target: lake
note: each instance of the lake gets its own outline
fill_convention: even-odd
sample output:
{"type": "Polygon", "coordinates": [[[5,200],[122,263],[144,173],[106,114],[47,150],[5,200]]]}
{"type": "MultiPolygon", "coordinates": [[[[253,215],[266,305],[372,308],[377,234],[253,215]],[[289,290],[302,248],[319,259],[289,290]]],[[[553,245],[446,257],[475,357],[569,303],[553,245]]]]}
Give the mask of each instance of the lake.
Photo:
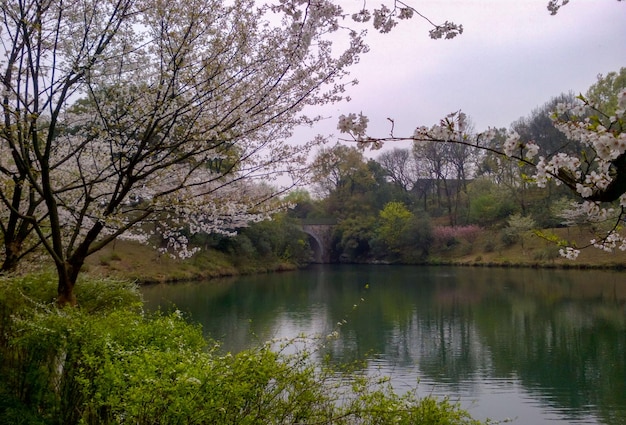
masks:
{"type": "Polygon", "coordinates": [[[401,392],[417,386],[419,394],[433,394],[457,400],[476,418],[515,419],[513,424],[543,425],[580,424],[626,424],[626,272],[571,270],[452,267],[319,265],[300,271],[171,285],[152,285],[141,288],[148,308],[177,308],[202,325],[206,335],[222,342],[222,350],[235,351],[275,338],[296,336],[301,334],[326,336],[337,329],[340,337],[325,346],[324,353],[334,362],[361,360],[368,373],[390,375],[395,388],[401,392]]]}

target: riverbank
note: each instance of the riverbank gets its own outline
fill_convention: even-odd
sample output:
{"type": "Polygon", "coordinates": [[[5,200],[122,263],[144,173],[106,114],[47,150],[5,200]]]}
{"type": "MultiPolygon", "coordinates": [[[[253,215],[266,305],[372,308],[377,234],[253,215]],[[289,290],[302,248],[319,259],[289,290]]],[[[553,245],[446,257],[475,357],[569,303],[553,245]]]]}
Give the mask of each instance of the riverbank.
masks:
{"type": "Polygon", "coordinates": [[[534,232],[530,231],[520,236],[515,243],[505,243],[492,232],[486,231],[478,235],[474,241],[461,241],[448,247],[440,247],[429,254],[428,264],[435,265],[451,265],[493,267],[522,267],[545,268],[582,269],[626,269],[626,252],[616,249],[611,252],[607,252],[590,246],[586,247],[594,236],[588,229],[575,229],[559,228],[549,230],[545,232],[550,237],[573,242],[579,247],[584,247],[575,261],[562,257],[559,253],[560,247],[554,242],[550,241],[534,232]]]}
{"type": "MultiPolygon", "coordinates": [[[[131,242],[118,241],[90,257],[86,266],[86,272],[93,276],[105,276],[145,283],[174,282],[178,281],[201,280],[221,277],[274,272],[297,269],[297,265],[282,260],[250,261],[244,258],[232,258],[220,251],[210,250],[201,251],[190,259],[182,260],[159,254],[149,247],[131,242]]],[[[514,243],[505,244],[492,232],[485,231],[471,241],[461,240],[447,246],[433,247],[425,264],[488,267],[576,268],[577,269],[626,269],[626,253],[618,250],[609,253],[593,248],[584,249],[577,260],[573,261],[559,256],[557,245],[529,232],[514,243]]],[[[553,232],[560,238],[577,241],[580,247],[592,237],[588,232],[578,230],[554,229],[553,232]]]]}
{"type": "Polygon", "coordinates": [[[289,270],[295,270],[297,266],[288,262],[276,260],[261,261],[248,261],[244,259],[234,259],[219,251],[209,249],[200,251],[191,258],[183,260],[158,253],[149,246],[127,241],[119,240],[88,258],[85,267],[85,272],[91,276],[105,276],[118,279],[134,281],[147,284],[154,283],[199,280],[241,275],[265,273],[289,270]]]}

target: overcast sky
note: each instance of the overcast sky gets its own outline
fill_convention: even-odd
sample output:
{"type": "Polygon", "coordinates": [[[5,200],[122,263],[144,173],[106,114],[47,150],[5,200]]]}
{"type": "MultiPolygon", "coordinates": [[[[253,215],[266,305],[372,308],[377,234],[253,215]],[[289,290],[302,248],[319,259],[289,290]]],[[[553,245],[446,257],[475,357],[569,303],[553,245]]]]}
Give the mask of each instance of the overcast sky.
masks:
{"type": "MultiPolygon", "coordinates": [[[[338,135],[336,124],[338,115],[361,111],[370,118],[370,135],[385,136],[390,132],[387,117],[395,119],[395,136],[411,135],[414,128],[420,125],[430,126],[450,112],[462,110],[470,117],[477,131],[492,127],[510,127],[511,123],[559,94],[571,91],[584,93],[600,73],[605,74],[626,66],[626,1],[606,0],[573,0],[552,17],[546,9],[547,0],[404,0],[437,24],[447,20],[464,25],[464,33],[451,40],[433,40],[428,37],[429,24],[419,18],[401,22],[390,34],[381,35],[369,30],[368,41],[371,49],[350,74],[361,82],[349,91],[352,101],[326,108],[324,114],[332,117],[312,129],[313,133],[338,135]]],[[[378,6],[370,1],[368,7],[378,6]]]]}

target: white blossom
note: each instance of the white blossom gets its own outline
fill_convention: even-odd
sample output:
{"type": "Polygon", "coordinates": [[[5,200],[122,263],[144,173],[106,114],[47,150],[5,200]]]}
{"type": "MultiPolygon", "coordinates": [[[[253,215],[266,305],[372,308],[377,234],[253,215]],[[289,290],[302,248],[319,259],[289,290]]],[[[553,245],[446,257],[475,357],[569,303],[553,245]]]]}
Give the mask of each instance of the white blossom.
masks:
{"type": "Polygon", "coordinates": [[[564,247],[566,248],[559,249],[559,253],[561,256],[571,260],[576,260],[580,253],[580,252],[581,251],[571,247],[564,247]]]}
{"type": "Polygon", "coordinates": [[[525,157],[530,160],[534,158],[538,153],[539,151],[539,147],[535,142],[531,141],[526,144],[525,147],[527,150],[525,154],[525,157]]]}
{"type": "Polygon", "coordinates": [[[368,125],[369,119],[361,113],[357,114],[351,113],[347,115],[341,115],[338,122],[337,129],[342,133],[346,133],[350,135],[357,141],[361,141],[365,139],[368,125]]]}
{"type": "Polygon", "coordinates": [[[512,157],[521,146],[520,137],[518,133],[513,130],[508,136],[503,145],[503,151],[507,156],[512,157]]]}

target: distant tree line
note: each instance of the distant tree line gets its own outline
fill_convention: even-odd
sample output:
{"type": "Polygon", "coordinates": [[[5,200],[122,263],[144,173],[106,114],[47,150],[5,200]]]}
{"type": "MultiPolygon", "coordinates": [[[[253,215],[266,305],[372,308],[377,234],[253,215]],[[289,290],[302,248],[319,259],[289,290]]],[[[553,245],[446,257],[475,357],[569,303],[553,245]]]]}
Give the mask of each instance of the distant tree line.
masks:
{"type": "MultiPolygon", "coordinates": [[[[355,146],[343,144],[322,148],[313,161],[313,197],[303,190],[291,196],[297,205],[289,214],[297,218],[334,217],[338,222],[333,249],[333,258],[337,261],[387,261],[418,262],[427,259],[431,248],[453,244],[475,237],[476,229],[483,228],[499,235],[501,243],[508,244],[518,241],[522,230],[562,227],[585,223],[573,213],[572,203],[577,199],[570,189],[552,180],[542,189],[532,183],[532,170],[514,160],[510,160],[487,149],[500,150],[506,139],[507,129],[496,130],[496,137],[480,148],[461,144],[414,141],[410,148],[393,147],[380,153],[375,159],[368,158],[355,146]]],[[[588,148],[579,141],[571,140],[555,127],[551,114],[559,104],[575,102],[576,96],[570,92],[555,97],[511,124],[510,130],[517,132],[522,143],[535,142],[546,155],[562,152],[585,156],[588,148]]],[[[626,86],[626,67],[600,77],[590,88],[585,97],[594,103],[611,106],[611,102],[616,103],[616,94],[626,86]]],[[[466,132],[473,133],[471,121],[466,132]]]]}

